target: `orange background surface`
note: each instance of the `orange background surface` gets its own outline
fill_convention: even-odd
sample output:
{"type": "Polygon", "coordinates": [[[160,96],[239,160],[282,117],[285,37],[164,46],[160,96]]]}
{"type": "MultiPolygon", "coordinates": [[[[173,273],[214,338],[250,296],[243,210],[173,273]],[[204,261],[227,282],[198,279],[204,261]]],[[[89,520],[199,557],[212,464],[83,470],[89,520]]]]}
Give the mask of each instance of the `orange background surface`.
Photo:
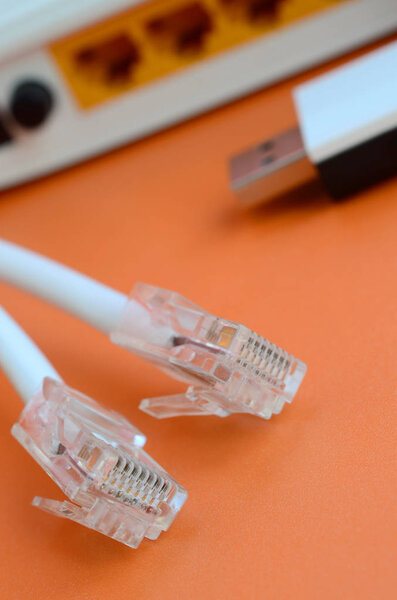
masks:
{"type": "Polygon", "coordinates": [[[62,493],[9,434],[23,406],[9,382],[1,375],[0,482],[0,597],[6,599],[108,600],[224,599],[308,600],[393,598],[397,582],[394,558],[396,547],[395,480],[396,404],[397,178],[342,203],[332,204],[317,182],[256,210],[242,210],[228,188],[226,162],[230,154],[295,123],[290,87],[323,69],[316,70],[141,142],[34,183],[1,194],[0,235],[57,259],[127,293],[137,279],[175,290],[214,313],[244,323],[308,363],[308,373],[294,403],[268,422],[250,416],[196,417],[157,421],[137,410],[140,398],[175,392],[184,387],[108,341],[104,336],[58,310],[1,284],[1,300],[43,349],[69,384],[122,413],[148,435],[147,451],[187,488],[190,497],[171,528],[155,542],[146,541],[135,551],[78,525],[46,515],[29,505],[34,495],[61,499],[62,493]]]}

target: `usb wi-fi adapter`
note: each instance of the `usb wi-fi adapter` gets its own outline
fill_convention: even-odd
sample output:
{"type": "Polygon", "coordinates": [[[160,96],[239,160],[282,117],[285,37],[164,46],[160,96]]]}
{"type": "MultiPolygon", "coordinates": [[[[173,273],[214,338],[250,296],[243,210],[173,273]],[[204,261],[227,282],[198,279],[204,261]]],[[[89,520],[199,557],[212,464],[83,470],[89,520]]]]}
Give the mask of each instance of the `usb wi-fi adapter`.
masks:
{"type": "Polygon", "coordinates": [[[293,94],[299,125],[294,128],[271,139],[266,140],[231,159],[230,168],[231,185],[243,202],[248,204],[261,201],[284,192],[308,180],[317,172],[330,195],[337,200],[397,174],[397,42],[394,42],[294,89],[293,94]]]}

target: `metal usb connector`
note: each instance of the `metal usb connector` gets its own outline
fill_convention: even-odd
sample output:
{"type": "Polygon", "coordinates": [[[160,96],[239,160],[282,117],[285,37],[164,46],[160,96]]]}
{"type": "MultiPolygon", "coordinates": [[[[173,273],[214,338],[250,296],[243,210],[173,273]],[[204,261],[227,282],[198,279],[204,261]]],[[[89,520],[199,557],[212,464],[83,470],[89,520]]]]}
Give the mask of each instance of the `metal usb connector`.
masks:
{"type": "Polygon", "coordinates": [[[263,142],[233,157],[230,162],[230,180],[232,188],[237,194],[243,204],[252,204],[280,194],[303,183],[314,176],[315,171],[307,157],[299,127],[296,127],[263,142]]]}

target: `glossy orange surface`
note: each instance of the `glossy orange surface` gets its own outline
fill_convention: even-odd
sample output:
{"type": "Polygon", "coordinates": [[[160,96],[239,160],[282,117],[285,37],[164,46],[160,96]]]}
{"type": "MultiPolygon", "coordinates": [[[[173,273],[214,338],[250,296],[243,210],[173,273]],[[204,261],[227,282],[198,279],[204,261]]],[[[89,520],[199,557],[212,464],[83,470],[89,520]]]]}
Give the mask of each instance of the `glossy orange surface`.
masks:
{"type": "Polygon", "coordinates": [[[137,279],[173,289],[216,314],[242,322],[307,362],[308,374],[294,402],[269,422],[247,416],[183,418],[157,422],[137,409],[140,398],[174,392],[182,386],[111,343],[104,336],[64,313],[5,285],[0,286],[1,301],[44,350],[68,384],[124,414],[148,436],[147,451],[190,491],[188,500],[171,529],[155,542],[144,541],[136,552],[80,526],[48,516],[29,505],[34,495],[61,499],[62,493],[9,434],[23,406],[9,382],[1,375],[0,479],[0,597],[6,599],[109,600],[228,599],[280,600],[393,599],[397,583],[395,563],[396,537],[395,495],[396,402],[397,178],[341,203],[333,205],[317,183],[250,212],[239,207],[228,188],[226,162],[229,155],[294,123],[291,87],[317,73],[318,69],[176,128],[74,168],[2,194],[0,206],[0,236],[48,255],[127,293],[137,279]]]}

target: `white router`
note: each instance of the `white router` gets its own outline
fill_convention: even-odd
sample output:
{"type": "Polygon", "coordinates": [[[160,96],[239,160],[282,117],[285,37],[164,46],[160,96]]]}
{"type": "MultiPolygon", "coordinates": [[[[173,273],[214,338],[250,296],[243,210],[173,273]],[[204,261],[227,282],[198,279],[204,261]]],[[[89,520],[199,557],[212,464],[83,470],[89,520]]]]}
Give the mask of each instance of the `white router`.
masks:
{"type": "Polygon", "coordinates": [[[305,0],[101,0],[20,0],[16,2],[0,0],[0,188],[5,188],[54,171],[149,134],[232,100],[395,30],[397,25],[396,0],[318,0],[308,9],[305,0]]]}

